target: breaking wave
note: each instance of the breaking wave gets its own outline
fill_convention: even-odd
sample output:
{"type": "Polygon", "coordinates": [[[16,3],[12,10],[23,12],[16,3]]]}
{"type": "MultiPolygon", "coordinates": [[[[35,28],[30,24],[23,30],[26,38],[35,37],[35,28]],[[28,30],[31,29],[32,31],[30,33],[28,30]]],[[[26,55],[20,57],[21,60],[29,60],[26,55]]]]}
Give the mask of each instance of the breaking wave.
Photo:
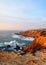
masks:
{"type": "Polygon", "coordinates": [[[23,40],[29,41],[33,41],[35,39],[32,37],[25,37],[21,35],[12,35],[13,38],[17,38],[23,40]]]}
{"type": "Polygon", "coordinates": [[[20,52],[22,49],[22,47],[28,44],[30,44],[28,43],[34,40],[34,38],[30,37],[25,37],[21,35],[12,35],[12,38],[16,39],[15,40],[8,42],[0,43],[0,50],[12,51],[16,52],[20,52]],[[20,49],[17,48],[18,46],[19,48],[20,49]]]}

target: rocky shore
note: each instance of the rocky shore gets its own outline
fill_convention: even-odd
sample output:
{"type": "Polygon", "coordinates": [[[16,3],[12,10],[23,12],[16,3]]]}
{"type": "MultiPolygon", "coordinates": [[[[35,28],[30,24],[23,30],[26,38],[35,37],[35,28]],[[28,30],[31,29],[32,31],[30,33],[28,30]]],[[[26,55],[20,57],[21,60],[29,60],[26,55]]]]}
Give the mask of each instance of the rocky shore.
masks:
{"type": "Polygon", "coordinates": [[[33,42],[27,46],[23,47],[23,51],[27,52],[28,51],[32,51],[30,50],[35,51],[35,50],[38,51],[36,50],[46,49],[46,29],[40,29],[36,30],[31,30],[23,32],[18,33],[25,36],[31,36],[35,38],[33,42]]]}
{"type": "Polygon", "coordinates": [[[12,52],[0,51],[0,65],[46,65],[46,29],[41,29],[37,30],[31,30],[23,32],[18,33],[25,36],[31,36],[35,38],[33,42],[27,46],[24,46],[22,50],[23,50],[24,53],[18,54],[14,52],[12,52]]]}

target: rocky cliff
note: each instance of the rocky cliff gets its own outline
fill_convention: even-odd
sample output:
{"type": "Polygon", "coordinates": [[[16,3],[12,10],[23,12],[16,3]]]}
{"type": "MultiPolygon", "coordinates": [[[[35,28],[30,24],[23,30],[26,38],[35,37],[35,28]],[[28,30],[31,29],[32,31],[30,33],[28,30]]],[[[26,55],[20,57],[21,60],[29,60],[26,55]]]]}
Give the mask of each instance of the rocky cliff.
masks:
{"type": "Polygon", "coordinates": [[[35,38],[33,42],[27,46],[25,46],[23,47],[23,51],[27,52],[32,50],[33,51],[40,50],[46,48],[46,29],[40,29],[36,30],[30,30],[23,32],[18,33],[25,36],[31,36],[35,38]]]}

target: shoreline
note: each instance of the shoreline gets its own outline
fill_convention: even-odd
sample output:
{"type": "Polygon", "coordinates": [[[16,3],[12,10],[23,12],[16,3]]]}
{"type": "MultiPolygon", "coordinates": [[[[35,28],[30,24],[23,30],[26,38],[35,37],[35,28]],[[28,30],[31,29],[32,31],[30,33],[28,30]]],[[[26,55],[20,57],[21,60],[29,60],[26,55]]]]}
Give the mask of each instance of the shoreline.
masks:
{"type": "Polygon", "coordinates": [[[36,31],[32,30],[33,31],[29,30],[31,31],[26,32],[28,31],[22,32],[21,31],[21,35],[34,36],[35,38],[33,42],[27,46],[24,46],[23,48],[23,52],[25,53],[19,54],[18,54],[14,52],[10,52],[0,51],[0,65],[15,65],[13,64],[18,65],[46,65],[46,30],[42,31],[44,30],[39,31],[35,30],[36,31]],[[36,35],[36,33],[37,33],[37,34],[36,35]],[[26,61],[25,62],[25,60],[26,60],[26,61]]]}

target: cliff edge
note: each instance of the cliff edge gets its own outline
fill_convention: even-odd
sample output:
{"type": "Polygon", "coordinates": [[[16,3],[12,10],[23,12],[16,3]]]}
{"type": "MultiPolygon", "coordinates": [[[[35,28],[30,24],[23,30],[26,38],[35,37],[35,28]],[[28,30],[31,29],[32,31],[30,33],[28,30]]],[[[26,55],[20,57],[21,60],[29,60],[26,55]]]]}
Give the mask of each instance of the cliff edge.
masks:
{"type": "Polygon", "coordinates": [[[27,46],[24,46],[23,49],[24,52],[27,52],[32,50],[33,51],[44,49],[46,49],[46,29],[40,29],[36,30],[30,30],[18,33],[24,36],[30,36],[35,38],[33,42],[27,46]]]}

